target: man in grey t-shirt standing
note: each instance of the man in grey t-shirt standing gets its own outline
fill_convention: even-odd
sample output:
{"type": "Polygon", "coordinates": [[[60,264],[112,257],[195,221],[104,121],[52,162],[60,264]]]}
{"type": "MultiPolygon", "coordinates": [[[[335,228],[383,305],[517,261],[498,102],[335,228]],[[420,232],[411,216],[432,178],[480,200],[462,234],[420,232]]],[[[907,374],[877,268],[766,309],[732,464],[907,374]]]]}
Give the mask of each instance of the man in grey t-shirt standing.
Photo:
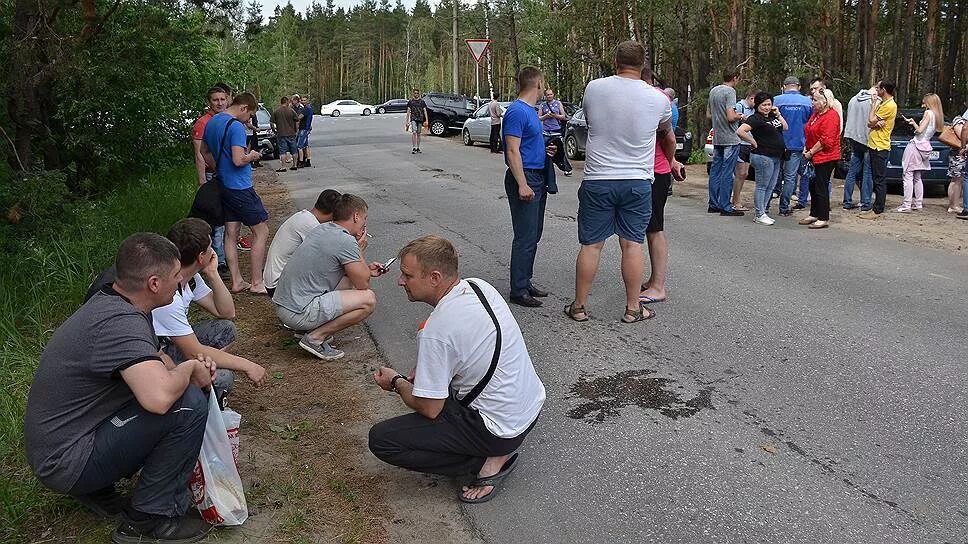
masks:
{"type": "Polygon", "coordinates": [[[323,361],[342,358],[345,353],[332,347],[329,341],[333,334],[363,321],[375,310],[376,298],[369,286],[370,279],[384,274],[386,270],[382,263],[367,263],[364,255],[367,244],[366,224],[368,209],[366,202],[358,196],[343,193],[335,203],[332,222],[324,223],[313,229],[292,254],[281,275],[272,299],[278,316],[284,325],[297,331],[305,331],[298,345],[323,361]]]}
{"type": "Polygon", "coordinates": [[[709,198],[707,212],[718,213],[725,216],[743,216],[744,212],[735,209],[731,200],[735,169],[739,156],[740,140],[736,133],[740,116],[734,108],[737,101],[735,89],[739,75],[734,71],[728,70],[723,73],[723,83],[710,90],[708,105],[714,133],[713,137],[714,153],[709,176],[709,198]]]}
{"type": "Polygon", "coordinates": [[[159,351],[159,343],[152,326],[151,310],[170,304],[182,278],[179,251],[171,241],[154,233],[140,233],[129,236],[120,246],[116,260],[116,280],[99,291],[57,328],[44,350],[30,388],[24,424],[26,455],[34,474],[45,486],[73,497],[100,515],[122,519],[113,537],[113,542],[196,542],[212,529],[200,516],[185,515],[192,504],[187,483],[196,464],[204,434],[209,405],[206,390],[210,389],[216,364],[205,356],[175,364],[159,351]],[[129,502],[115,491],[115,482],[141,472],[129,502]]]}

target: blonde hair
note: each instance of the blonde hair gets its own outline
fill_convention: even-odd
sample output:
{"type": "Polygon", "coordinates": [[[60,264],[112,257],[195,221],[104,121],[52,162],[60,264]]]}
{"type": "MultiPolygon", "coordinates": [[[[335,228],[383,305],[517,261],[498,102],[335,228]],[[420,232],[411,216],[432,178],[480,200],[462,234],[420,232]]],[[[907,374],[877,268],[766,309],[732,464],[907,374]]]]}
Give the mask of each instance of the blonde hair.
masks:
{"type": "Polygon", "coordinates": [[[834,100],[834,96],[832,92],[828,89],[824,88],[816,91],[813,94],[817,100],[822,100],[827,107],[830,108],[833,106],[834,100]]]}
{"type": "Polygon", "coordinates": [[[934,118],[936,131],[942,131],[944,127],[944,121],[942,104],[939,96],[933,93],[929,93],[924,96],[923,102],[934,114],[934,118]]]}
{"type": "Polygon", "coordinates": [[[429,235],[411,241],[399,252],[398,256],[401,260],[407,255],[414,255],[420,267],[423,276],[435,270],[440,272],[444,278],[458,278],[458,254],[452,243],[445,238],[435,235],[429,235]]]}

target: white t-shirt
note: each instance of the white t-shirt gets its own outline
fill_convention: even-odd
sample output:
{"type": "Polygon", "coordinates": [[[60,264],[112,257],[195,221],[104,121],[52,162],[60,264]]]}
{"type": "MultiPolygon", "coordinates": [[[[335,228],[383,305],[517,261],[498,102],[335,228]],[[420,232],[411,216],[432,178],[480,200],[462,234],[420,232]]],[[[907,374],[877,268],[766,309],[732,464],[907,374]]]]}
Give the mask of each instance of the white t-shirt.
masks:
{"type": "Polygon", "coordinates": [[[268,249],[263,275],[266,288],[274,289],[286,265],[295,249],[300,245],[310,231],[320,224],[310,210],[301,210],[290,217],[280,226],[268,249]]]}
{"type": "Polygon", "coordinates": [[[196,273],[191,280],[185,282],[175,293],[171,304],[152,310],[153,325],[157,336],[162,337],[176,337],[189,335],[194,333],[188,319],[189,306],[193,301],[202,299],[211,294],[211,290],[204,281],[200,274],[196,273]],[[194,288],[189,284],[194,283],[194,288]]]}
{"type": "Polygon", "coordinates": [[[671,120],[671,103],[667,95],[641,80],[615,76],[592,80],[586,87],[582,102],[588,129],[584,180],[654,180],[654,166],[656,147],[656,131],[660,123],[671,120]]]}
{"type": "MultiPolygon", "coordinates": [[[[462,398],[476,386],[490,367],[495,345],[495,330],[493,322],[466,280],[461,280],[437,305],[418,334],[418,351],[413,394],[422,398],[446,399],[452,387],[458,390],[458,398],[462,398]]],[[[480,288],[497,317],[502,333],[502,348],[498,365],[488,384],[470,406],[478,410],[488,430],[497,437],[513,438],[525,431],[537,419],[545,399],[545,389],[535,371],[519,327],[503,297],[486,281],[471,278],[473,282],[480,288]]]]}

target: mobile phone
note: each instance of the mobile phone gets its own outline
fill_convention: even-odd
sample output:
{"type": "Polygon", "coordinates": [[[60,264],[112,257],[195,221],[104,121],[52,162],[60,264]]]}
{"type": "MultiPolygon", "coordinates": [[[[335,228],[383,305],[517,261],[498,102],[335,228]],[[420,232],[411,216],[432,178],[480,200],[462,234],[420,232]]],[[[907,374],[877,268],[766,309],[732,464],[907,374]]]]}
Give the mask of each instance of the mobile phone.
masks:
{"type": "Polygon", "coordinates": [[[397,257],[392,257],[384,263],[382,267],[382,271],[385,272],[389,271],[389,269],[392,263],[396,261],[397,257]]]}

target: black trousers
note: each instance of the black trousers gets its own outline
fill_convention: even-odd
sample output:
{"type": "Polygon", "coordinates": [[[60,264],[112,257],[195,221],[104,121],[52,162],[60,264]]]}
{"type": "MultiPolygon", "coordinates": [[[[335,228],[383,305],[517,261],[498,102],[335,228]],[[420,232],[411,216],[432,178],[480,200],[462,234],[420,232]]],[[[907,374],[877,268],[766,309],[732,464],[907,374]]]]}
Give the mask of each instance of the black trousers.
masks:
{"type": "Polygon", "coordinates": [[[874,199],[872,209],[877,214],[883,213],[886,205],[886,174],[887,162],[889,151],[871,149],[869,152],[872,177],[874,192],[874,199]]]}
{"type": "Polygon", "coordinates": [[[830,215],[830,202],[829,183],[837,161],[829,161],[827,162],[814,165],[815,175],[810,181],[809,187],[810,195],[810,216],[815,217],[820,220],[825,221],[829,221],[830,215]]]}
{"type": "Polygon", "coordinates": [[[175,402],[165,415],[149,413],[135,400],[117,412],[115,416],[101,423],[95,432],[94,448],[82,474],[68,494],[74,496],[88,495],[112,486],[120,479],[130,477],[140,469],[140,475],[131,498],[131,507],[140,512],[171,517],[181,516],[188,510],[191,500],[188,484],[197,461],[204,434],[209,406],[208,395],[195,386],[190,385],[180,399],[175,402]]]}
{"type": "Polygon", "coordinates": [[[501,124],[493,125],[492,123],[490,130],[489,145],[490,143],[490,151],[493,153],[498,153],[500,150],[500,137],[502,125],[501,124]]]}
{"type": "Polygon", "coordinates": [[[412,413],[387,420],[374,425],[369,432],[369,448],[376,457],[389,464],[415,471],[450,476],[476,475],[488,457],[507,455],[518,449],[537,421],[519,436],[508,439],[496,437],[488,431],[480,415],[476,410],[465,408],[452,398],[448,398],[443,409],[436,419],[431,420],[417,413],[412,413]]]}

